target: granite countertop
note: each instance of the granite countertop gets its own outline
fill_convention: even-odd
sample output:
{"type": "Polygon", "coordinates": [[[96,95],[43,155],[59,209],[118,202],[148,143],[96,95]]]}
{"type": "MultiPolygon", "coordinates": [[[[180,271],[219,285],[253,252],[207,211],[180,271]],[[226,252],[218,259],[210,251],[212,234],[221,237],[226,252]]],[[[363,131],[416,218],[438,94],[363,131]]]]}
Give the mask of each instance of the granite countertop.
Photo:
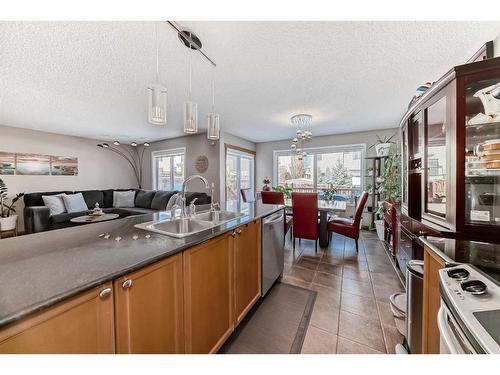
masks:
{"type": "Polygon", "coordinates": [[[447,238],[433,237],[428,236],[419,238],[427,247],[443,260],[446,265],[450,266],[462,263],[467,263],[473,265],[496,281],[500,282],[500,244],[467,240],[447,238]]]}
{"type": "Polygon", "coordinates": [[[184,238],[175,238],[135,228],[134,225],[154,220],[168,219],[171,215],[166,212],[134,216],[116,220],[85,225],[0,240],[0,327],[20,319],[31,313],[39,311],[65,299],[109,281],[227,232],[238,226],[281,210],[284,206],[263,204],[259,202],[242,205],[243,216],[221,225],[184,238]],[[110,234],[108,240],[98,236],[103,234],[110,234]],[[122,237],[117,242],[116,237],[122,237]]]}

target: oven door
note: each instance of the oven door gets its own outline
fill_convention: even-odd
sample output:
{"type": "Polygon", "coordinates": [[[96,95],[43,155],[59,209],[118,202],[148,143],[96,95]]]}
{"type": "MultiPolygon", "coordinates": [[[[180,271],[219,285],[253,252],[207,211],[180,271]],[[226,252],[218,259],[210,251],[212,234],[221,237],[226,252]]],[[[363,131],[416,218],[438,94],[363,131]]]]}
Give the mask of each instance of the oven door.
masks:
{"type": "Polygon", "coordinates": [[[441,300],[441,306],[438,313],[438,326],[440,333],[440,354],[475,354],[476,352],[448,308],[443,300],[441,300]]]}

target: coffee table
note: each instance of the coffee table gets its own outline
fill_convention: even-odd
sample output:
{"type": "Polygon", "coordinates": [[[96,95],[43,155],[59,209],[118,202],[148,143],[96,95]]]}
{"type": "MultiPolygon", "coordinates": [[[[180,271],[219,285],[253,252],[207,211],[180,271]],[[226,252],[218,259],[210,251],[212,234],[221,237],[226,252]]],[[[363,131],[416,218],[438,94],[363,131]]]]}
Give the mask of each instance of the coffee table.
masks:
{"type": "Polygon", "coordinates": [[[82,224],[95,222],[99,222],[111,220],[119,218],[119,214],[110,213],[112,214],[105,214],[98,216],[87,215],[75,217],[70,220],[73,223],[82,224]]]}

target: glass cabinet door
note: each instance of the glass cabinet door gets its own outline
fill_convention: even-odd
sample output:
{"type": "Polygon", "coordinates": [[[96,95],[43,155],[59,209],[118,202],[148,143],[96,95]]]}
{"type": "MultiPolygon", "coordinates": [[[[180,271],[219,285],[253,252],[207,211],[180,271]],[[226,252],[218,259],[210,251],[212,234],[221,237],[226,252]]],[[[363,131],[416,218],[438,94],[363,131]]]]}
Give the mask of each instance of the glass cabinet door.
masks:
{"type": "Polygon", "coordinates": [[[446,97],[443,97],[427,108],[426,135],[426,165],[425,182],[426,188],[424,212],[437,216],[441,218],[446,218],[447,198],[447,188],[448,172],[447,168],[448,158],[448,142],[446,134],[446,115],[447,111],[446,102],[446,97]]]}
{"type": "Polygon", "coordinates": [[[410,142],[411,142],[409,151],[411,160],[421,158],[421,154],[423,149],[423,124],[422,117],[420,112],[419,112],[412,116],[409,122],[409,126],[408,131],[410,135],[409,138],[410,142]]]}
{"type": "Polygon", "coordinates": [[[465,224],[480,224],[500,226],[500,77],[492,79],[483,79],[465,85],[465,140],[466,144],[465,157],[465,224]]]}
{"type": "Polygon", "coordinates": [[[406,209],[408,205],[408,134],[406,126],[402,131],[402,156],[401,160],[402,166],[401,164],[402,178],[402,204],[406,209]]]}

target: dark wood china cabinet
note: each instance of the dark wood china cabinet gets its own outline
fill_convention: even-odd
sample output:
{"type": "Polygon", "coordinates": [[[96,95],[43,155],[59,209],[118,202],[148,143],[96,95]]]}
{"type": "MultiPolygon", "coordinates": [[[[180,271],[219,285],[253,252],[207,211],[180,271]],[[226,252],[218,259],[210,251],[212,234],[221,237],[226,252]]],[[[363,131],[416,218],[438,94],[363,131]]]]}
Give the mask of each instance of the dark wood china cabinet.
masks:
{"type": "Polygon", "coordinates": [[[423,253],[418,237],[424,235],[472,239],[500,243],[500,57],[485,60],[454,67],[440,79],[410,107],[403,117],[400,126],[402,165],[402,196],[401,209],[398,213],[398,241],[395,254],[400,268],[404,273],[407,260],[420,258],[423,253]]]}

